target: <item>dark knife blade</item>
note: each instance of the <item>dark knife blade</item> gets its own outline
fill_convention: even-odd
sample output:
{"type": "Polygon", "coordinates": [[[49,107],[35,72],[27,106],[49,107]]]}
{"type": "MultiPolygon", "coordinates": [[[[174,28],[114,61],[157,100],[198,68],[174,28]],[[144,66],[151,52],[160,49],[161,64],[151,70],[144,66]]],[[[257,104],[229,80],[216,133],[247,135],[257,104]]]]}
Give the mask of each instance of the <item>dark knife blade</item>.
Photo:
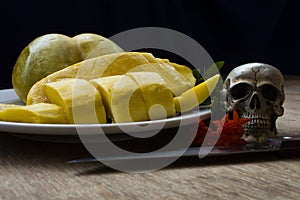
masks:
{"type": "MultiPolygon", "coordinates": [[[[266,143],[262,144],[263,143],[250,143],[245,145],[227,146],[203,147],[189,147],[182,155],[182,150],[177,150],[165,151],[157,153],[144,154],[126,155],[118,156],[120,155],[115,155],[101,158],[102,161],[122,161],[140,159],[153,159],[160,158],[183,157],[194,157],[215,156],[222,155],[241,154],[259,152],[271,152],[276,151],[281,153],[296,154],[300,154],[300,135],[296,135],[294,136],[281,136],[269,137],[266,143]]],[[[96,158],[90,157],[88,158],[82,158],[69,161],[67,162],[71,164],[81,163],[96,162],[100,161],[96,158]]]]}

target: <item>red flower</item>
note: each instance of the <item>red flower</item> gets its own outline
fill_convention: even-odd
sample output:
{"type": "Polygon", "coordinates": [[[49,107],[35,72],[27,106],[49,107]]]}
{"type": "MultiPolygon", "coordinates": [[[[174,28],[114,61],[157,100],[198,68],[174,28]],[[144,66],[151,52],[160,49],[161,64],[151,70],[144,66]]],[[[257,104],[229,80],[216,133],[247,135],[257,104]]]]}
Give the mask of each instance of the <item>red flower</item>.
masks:
{"type": "Polygon", "coordinates": [[[237,111],[233,111],[233,115],[232,119],[229,119],[230,116],[228,112],[221,120],[216,120],[212,122],[216,126],[215,130],[208,128],[202,120],[199,121],[199,125],[196,137],[193,144],[196,145],[201,145],[203,144],[207,146],[214,146],[212,145],[221,146],[226,146],[235,145],[246,144],[247,142],[241,138],[243,135],[243,124],[244,124],[250,121],[250,119],[246,118],[239,118],[237,111]]]}

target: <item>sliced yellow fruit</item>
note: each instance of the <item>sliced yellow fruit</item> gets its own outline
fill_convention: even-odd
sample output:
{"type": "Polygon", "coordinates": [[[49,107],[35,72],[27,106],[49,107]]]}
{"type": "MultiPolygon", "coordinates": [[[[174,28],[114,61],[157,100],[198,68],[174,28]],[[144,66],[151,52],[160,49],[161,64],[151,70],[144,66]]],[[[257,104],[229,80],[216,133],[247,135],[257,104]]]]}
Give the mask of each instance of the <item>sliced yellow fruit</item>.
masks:
{"type": "Polygon", "coordinates": [[[12,108],[20,106],[21,105],[11,104],[0,104],[0,112],[8,108],[12,108]]]}
{"type": "Polygon", "coordinates": [[[166,63],[167,64],[171,64],[175,69],[177,71],[186,79],[190,89],[192,87],[195,85],[195,77],[194,77],[192,72],[190,68],[186,67],[186,66],[175,63],[170,62],[168,59],[160,59],[158,58],[156,59],[166,63]]]}
{"type": "Polygon", "coordinates": [[[113,114],[111,108],[111,94],[113,90],[114,84],[119,81],[122,76],[120,75],[114,75],[116,76],[104,77],[106,78],[93,79],[89,81],[92,84],[96,87],[101,95],[104,106],[107,114],[109,118],[113,119],[113,114]]]}
{"type": "Polygon", "coordinates": [[[128,76],[134,80],[138,86],[142,94],[144,102],[145,102],[148,113],[148,120],[163,119],[170,117],[175,116],[175,105],[173,99],[173,94],[171,90],[166,87],[167,84],[163,78],[158,73],[150,72],[131,72],[124,75],[128,76]]]}
{"type": "Polygon", "coordinates": [[[79,123],[83,124],[94,123],[106,123],[106,115],[104,107],[102,103],[101,96],[96,88],[86,80],[78,79],[69,79],[56,82],[49,83],[45,85],[45,93],[52,104],[56,104],[63,108],[66,113],[69,123],[79,123]]]}
{"type": "Polygon", "coordinates": [[[70,66],[46,77],[33,85],[28,94],[27,99],[27,105],[42,102],[49,102],[49,100],[45,94],[44,84],[70,78],[76,78],[88,80],[115,75],[121,75],[131,71],[138,72],[142,72],[146,71],[159,73],[167,83],[169,88],[172,90],[175,95],[179,95],[186,90],[194,86],[195,82],[192,72],[188,67],[174,64],[165,59],[156,59],[151,53],[129,52],[124,52],[122,53],[118,53],[101,56],[83,61],[70,66]]]}
{"type": "Polygon", "coordinates": [[[189,81],[169,63],[163,62],[157,60],[157,63],[153,63],[141,65],[131,69],[129,72],[153,72],[157,73],[162,77],[169,89],[173,92],[174,96],[178,96],[178,95],[194,86],[195,83],[189,81]]]}
{"type": "Polygon", "coordinates": [[[0,120],[14,122],[35,123],[51,124],[53,123],[57,124],[68,123],[67,119],[64,112],[61,107],[58,106],[53,104],[43,103],[38,103],[40,104],[29,105],[31,106],[26,106],[10,105],[6,106],[2,104],[0,107],[1,107],[0,112],[0,120]]]}
{"type": "Polygon", "coordinates": [[[96,79],[89,81],[95,85],[100,92],[107,110],[110,118],[116,123],[130,122],[137,121],[144,121],[148,119],[147,111],[146,106],[141,93],[139,89],[137,84],[130,78],[126,76],[122,75],[116,75],[118,76],[113,76],[96,79]]]}
{"type": "Polygon", "coordinates": [[[210,95],[210,94],[213,90],[217,84],[218,81],[220,77],[218,74],[201,83],[186,91],[182,94],[179,96],[174,98],[175,107],[177,112],[184,112],[189,111],[196,107],[200,104],[204,102],[210,95]]]}
{"type": "Polygon", "coordinates": [[[108,114],[116,123],[151,120],[167,118],[175,115],[175,105],[173,99],[173,94],[171,90],[166,87],[166,83],[162,77],[158,73],[150,72],[131,72],[124,75],[118,75],[96,79],[90,80],[91,83],[95,85],[101,94],[108,114]]]}

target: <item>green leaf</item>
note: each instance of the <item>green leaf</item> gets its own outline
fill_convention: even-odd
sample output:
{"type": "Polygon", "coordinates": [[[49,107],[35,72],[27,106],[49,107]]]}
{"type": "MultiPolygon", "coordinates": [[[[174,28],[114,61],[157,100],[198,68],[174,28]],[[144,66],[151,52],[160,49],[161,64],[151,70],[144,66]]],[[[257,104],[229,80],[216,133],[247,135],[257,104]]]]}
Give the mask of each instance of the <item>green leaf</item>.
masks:
{"type": "Polygon", "coordinates": [[[217,73],[215,72],[217,72],[220,71],[224,64],[224,61],[219,61],[217,62],[216,62],[207,69],[204,73],[204,77],[202,77],[202,76],[198,70],[199,69],[194,69],[192,70],[193,74],[193,76],[194,76],[196,80],[196,84],[194,85],[197,85],[203,82],[205,77],[205,79],[207,79],[211,77],[217,73]],[[219,70],[217,71],[216,71],[216,67],[219,70]]]}
{"type": "Polygon", "coordinates": [[[216,62],[207,69],[204,74],[204,78],[207,79],[213,76],[220,71],[222,67],[223,67],[225,62],[223,61],[220,61],[216,62]],[[217,69],[218,71],[215,70],[217,69]]]}
{"type": "Polygon", "coordinates": [[[202,77],[200,73],[197,69],[194,69],[192,70],[193,76],[197,79],[203,78],[202,77]]]}
{"type": "Polygon", "coordinates": [[[204,80],[200,73],[197,69],[194,69],[192,70],[193,74],[194,78],[195,76],[196,81],[195,85],[197,85],[202,82],[204,81],[204,80]]]}

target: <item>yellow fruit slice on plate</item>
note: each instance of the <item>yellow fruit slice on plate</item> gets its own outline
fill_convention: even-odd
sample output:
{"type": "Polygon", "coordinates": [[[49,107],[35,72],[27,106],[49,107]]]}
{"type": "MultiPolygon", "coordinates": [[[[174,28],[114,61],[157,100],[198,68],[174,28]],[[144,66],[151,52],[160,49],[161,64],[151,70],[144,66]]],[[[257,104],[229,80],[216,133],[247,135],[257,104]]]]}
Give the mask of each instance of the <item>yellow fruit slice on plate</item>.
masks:
{"type": "Polygon", "coordinates": [[[169,117],[175,116],[175,105],[173,99],[173,94],[171,90],[167,88],[167,84],[163,78],[158,73],[150,72],[131,72],[124,75],[128,76],[135,81],[139,88],[142,94],[144,102],[145,102],[148,113],[148,120],[165,119],[169,117]]]}
{"type": "Polygon", "coordinates": [[[20,106],[21,105],[11,104],[0,104],[0,111],[2,111],[8,108],[12,108],[20,106]]]}
{"type": "MultiPolygon", "coordinates": [[[[159,59],[157,59],[156,62],[140,65],[135,67],[128,71],[131,72],[154,72],[159,74],[163,79],[166,83],[169,89],[173,92],[174,96],[178,96],[195,85],[195,80],[193,76],[187,76],[190,74],[185,73],[185,71],[180,69],[179,67],[180,71],[177,71],[177,68],[175,68],[172,63],[167,62],[163,62],[159,59]]],[[[188,71],[190,71],[190,69],[184,66],[183,67],[188,71]]]]}
{"type": "Polygon", "coordinates": [[[45,92],[47,96],[51,103],[56,104],[63,108],[67,116],[69,123],[80,123],[84,124],[93,123],[106,123],[106,115],[104,107],[102,103],[101,96],[96,88],[86,80],[78,79],[71,79],[45,84],[45,92]]]}
{"type": "Polygon", "coordinates": [[[215,88],[220,77],[220,75],[216,75],[201,83],[186,91],[182,94],[179,96],[174,98],[175,105],[177,113],[178,112],[186,112],[191,110],[196,107],[200,104],[204,102],[210,95],[210,94],[214,89],[215,88]]]}
{"type": "Polygon", "coordinates": [[[0,120],[12,122],[36,123],[51,124],[61,124],[68,123],[64,112],[61,107],[58,106],[53,104],[43,103],[38,103],[40,104],[36,104],[28,106],[8,105],[9,106],[5,105],[4,104],[0,105],[0,120]]]}
{"type": "Polygon", "coordinates": [[[101,94],[104,101],[110,117],[115,123],[131,122],[136,121],[144,121],[148,119],[147,110],[142,94],[137,85],[131,78],[123,75],[116,75],[118,76],[113,76],[96,79],[89,81],[97,87],[101,94]]]}

